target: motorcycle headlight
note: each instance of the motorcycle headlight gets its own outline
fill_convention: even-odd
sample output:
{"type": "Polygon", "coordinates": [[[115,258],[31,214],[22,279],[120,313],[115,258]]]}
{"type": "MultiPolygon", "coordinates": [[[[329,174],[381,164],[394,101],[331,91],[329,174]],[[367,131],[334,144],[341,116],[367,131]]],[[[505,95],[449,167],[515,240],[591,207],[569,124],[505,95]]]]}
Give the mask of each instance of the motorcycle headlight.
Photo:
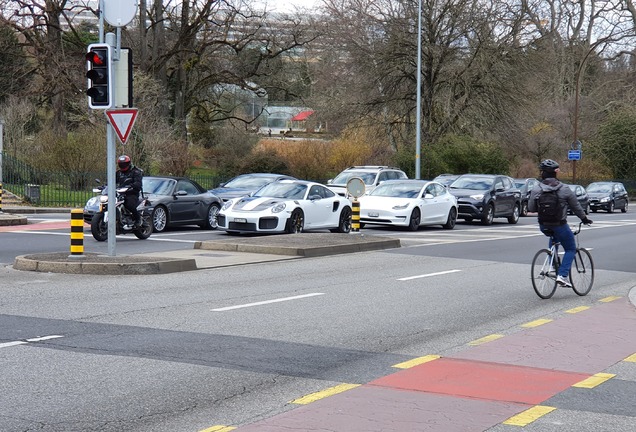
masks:
{"type": "Polygon", "coordinates": [[[396,205],[391,208],[394,210],[402,210],[406,209],[409,205],[410,204],[406,203],[401,205],[396,205]]]}
{"type": "Polygon", "coordinates": [[[108,196],[106,195],[102,195],[99,197],[99,201],[102,203],[107,203],[108,201],[108,196]]]}
{"type": "Polygon", "coordinates": [[[286,204],[284,203],[279,203],[274,206],[271,208],[272,213],[277,213],[281,212],[286,208],[286,204]]]}
{"type": "Polygon", "coordinates": [[[221,210],[226,210],[230,208],[233,204],[233,201],[231,200],[229,200],[225,202],[222,207],[221,210]]]}
{"type": "Polygon", "coordinates": [[[91,197],[87,202],[85,207],[92,207],[97,205],[98,201],[98,197],[91,197]]]}
{"type": "Polygon", "coordinates": [[[484,197],[484,194],[478,194],[476,195],[470,195],[470,198],[477,201],[481,201],[484,197]]]}
{"type": "Polygon", "coordinates": [[[603,197],[605,198],[601,198],[600,201],[600,202],[605,203],[610,201],[610,197],[603,197]]]}

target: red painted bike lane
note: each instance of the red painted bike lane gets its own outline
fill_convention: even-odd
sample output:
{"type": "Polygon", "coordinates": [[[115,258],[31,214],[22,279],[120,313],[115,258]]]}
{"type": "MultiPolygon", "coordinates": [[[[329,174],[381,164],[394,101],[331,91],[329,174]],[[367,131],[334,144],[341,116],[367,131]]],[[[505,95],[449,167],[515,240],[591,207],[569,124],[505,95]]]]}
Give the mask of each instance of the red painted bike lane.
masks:
{"type": "Polygon", "coordinates": [[[626,298],[619,298],[587,309],[574,310],[555,320],[477,346],[473,346],[447,357],[440,357],[280,414],[242,427],[223,429],[244,432],[265,432],[314,431],[347,432],[437,431],[452,432],[483,431],[504,422],[516,421],[521,413],[523,420],[530,422],[542,415],[548,414],[555,408],[540,406],[543,402],[574,385],[580,385],[604,370],[636,353],[636,309],[626,298]]]}

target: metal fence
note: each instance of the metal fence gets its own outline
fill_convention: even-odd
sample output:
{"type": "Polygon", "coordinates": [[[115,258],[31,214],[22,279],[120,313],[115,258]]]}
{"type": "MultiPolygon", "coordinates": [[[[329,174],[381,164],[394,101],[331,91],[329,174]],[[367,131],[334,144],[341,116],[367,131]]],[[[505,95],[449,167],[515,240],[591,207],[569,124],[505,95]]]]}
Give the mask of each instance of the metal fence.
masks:
{"type": "MultiPolygon", "coordinates": [[[[8,191],[24,200],[27,204],[44,207],[69,207],[82,208],[90,197],[95,195],[92,189],[96,184],[95,179],[99,179],[105,182],[107,177],[106,172],[56,172],[37,169],[25,162],[3,153],[2,158],[2,177],[3,189],[8,191]]],[[[211,189],[219,184],[223,179],[214,176],[197,175],[189,177],[206,189],[211,189]]]]}

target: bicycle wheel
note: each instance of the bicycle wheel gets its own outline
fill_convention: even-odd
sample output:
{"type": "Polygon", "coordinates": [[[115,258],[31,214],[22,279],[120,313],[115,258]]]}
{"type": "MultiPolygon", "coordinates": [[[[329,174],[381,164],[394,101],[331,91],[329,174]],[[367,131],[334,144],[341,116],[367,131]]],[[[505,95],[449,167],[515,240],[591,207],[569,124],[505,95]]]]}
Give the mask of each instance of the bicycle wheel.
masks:
{"type": "Polygon", "coordinates": [[[585,249],[581,248],[577,249],[575,257],[570,270],[570,280],[573,286],[574,292],[580,296],[585,296],[591,290],[594,280],[594,266],[591,254],[585,249]]]}
{"type": "Polygon", "coordinates": [[[535,291],[538,296],[543,299],[549,299],[554,294],[557,285],[556,280],[556,270],[551,268],[557,266],[557,259],[552,257],[552,253],[546,249],[542,249],[537,252],[534,257],[532,262],[531,271],[532,284],[535,291]]]}

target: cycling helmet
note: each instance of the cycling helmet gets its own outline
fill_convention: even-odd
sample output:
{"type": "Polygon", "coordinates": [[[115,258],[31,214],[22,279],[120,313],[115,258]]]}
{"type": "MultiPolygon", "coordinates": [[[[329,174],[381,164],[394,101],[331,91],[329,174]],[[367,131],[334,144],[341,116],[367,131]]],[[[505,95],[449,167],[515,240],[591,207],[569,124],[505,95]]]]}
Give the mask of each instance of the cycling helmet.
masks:
{"type": "Polygon", "coordinates": [[[543,160],[538,167],[542,170],[553,171],[559,168],[559,164],[555,161],[550,159],[545,159],[547,160],[543,160]]]}
{"type": "Polygon", "coordinates": [[[131,161],[130,157],[126,155],[123,155],[119,157],[117,162],[118,164],[119,169],[123,172],[127,171],[130,167],[131,165],[131,161]]]}

